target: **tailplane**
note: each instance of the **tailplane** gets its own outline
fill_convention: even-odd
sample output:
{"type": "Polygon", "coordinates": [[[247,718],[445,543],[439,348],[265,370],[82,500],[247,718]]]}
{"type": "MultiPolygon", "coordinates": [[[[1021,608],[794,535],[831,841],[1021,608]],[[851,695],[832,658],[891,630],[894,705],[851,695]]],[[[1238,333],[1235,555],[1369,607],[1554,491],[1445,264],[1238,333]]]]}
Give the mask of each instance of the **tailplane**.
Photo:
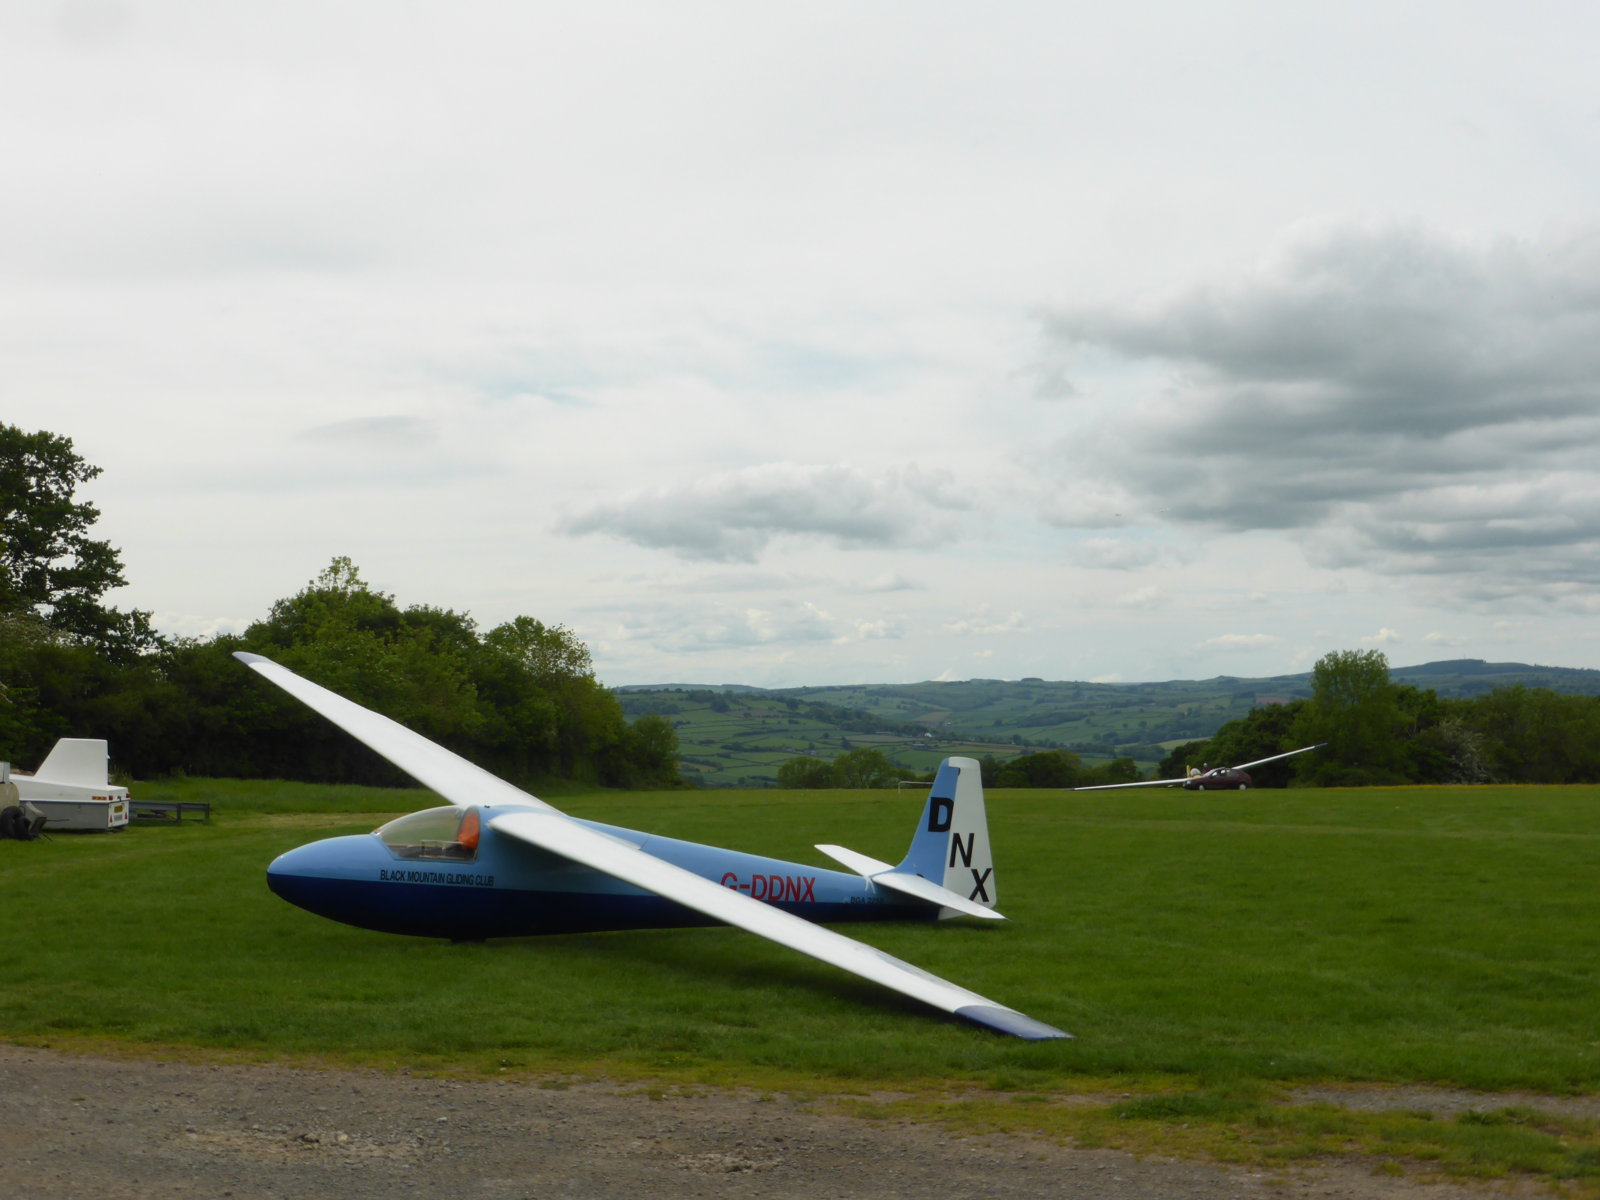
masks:
{"type": "Polygon", "coordinates": [[[940,906],[940,917],[962,914],[997,920],[1003,917],[995,908],[994,870],[988,835],[979,763],[971,758],[947,758],[939,768],[907,854],[897,867],[839,846],[820,844],[817,848],[877,884],[940,906]]]}

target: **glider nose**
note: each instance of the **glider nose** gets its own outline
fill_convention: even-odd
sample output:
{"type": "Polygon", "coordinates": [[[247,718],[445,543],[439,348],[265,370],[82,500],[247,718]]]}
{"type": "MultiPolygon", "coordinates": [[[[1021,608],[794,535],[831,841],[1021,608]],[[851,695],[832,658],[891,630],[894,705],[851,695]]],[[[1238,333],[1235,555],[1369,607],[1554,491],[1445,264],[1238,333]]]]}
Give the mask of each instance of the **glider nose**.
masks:
{"type": "Polygon", "coordinates": [[[368,865],[373,857],[376,839],[367,833],[326,839],[288,851],[274,859],[267,868],[267,885],[273,893],[292,904],[318,915],[340,920],[341,898],[351,883],[374,874],[368,865]]]}

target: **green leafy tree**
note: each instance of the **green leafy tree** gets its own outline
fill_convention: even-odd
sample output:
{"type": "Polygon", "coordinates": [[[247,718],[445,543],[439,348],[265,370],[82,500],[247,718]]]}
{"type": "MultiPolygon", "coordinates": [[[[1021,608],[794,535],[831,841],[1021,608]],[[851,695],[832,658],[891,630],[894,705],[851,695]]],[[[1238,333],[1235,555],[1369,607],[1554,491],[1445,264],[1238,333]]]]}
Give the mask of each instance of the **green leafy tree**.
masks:
{"type": "MultiPolygon", "coordinates": [[[[1162,771],[1161,778],[1175,778],[1185,774],[1188,766],[1233,766],[1254,762],[1293,750],[1312,743],[1295,741],[1307,701],[1297,700],[1286,704],[1258,706],[1244,717],[1224,724],[1198,751],[1190,754],[1173,774],[1162,771]]],[[[1250,768],[1253,787],[1287,787],[1293,774],[1295,759],[1250,768]]]]}
{"type": "Polygon", "coordinates": [[[59,737],[94,736],[108,739],[115,769],[146,777],[166,773],[178,765],[173,730],[180,720],[185,699],[165,678],[155,655],[139,655],[122,662],[95,646],[67,636],[34,619],[14,616],[0,619],[0,756],[22,767],[36,767],[59,737]]]}
{"type": "Polygon", "coordinates": [[[1172,749],[1158,764],[1156,778],[1165,779],[1181,778],[1187,775],[1189,768],[1210,762],[1209,739],[1202,739],[1185,743],[1172,749]]]}
{"type": "Polygon", "coordinates": [[[1312,697],[1295,719],[1294,736],[1302,746],[1325,741],[1325,749],[1295,759],[1295,781],[1316,786],[1352,786],[1406,782],[1401,739],[1405,718],[1400,709],[1397,692],[1389,683],[1387,659],[1377,650],[1330,652],[1316,663],[1312,672],[1312,697]]]}
{"type": "Polygon", "coordinates": [[[879,750],[872,748],[859,748],[838,756],[831,764],[832,787],[856,789],[887,787],[894,784],[899,774],[898,768],[879,750]]]}
{"type": "MultiPolygon", "coordinates": [[[[297,594],[274,603],[267,619],[248,628],[243,639],[247,647],[267,654],[310,679],[462,753],[473,749],[481,720],[471,677],[469,647],[475,644],[469,619],[428,609],[402,612],[391,596],[370,588],[349,558],[339,557],[297,594]]],[[[247,734],[277,775],[337,781],[399,783],[404,777],[378,756],[287,697],[274,697],[247,734]]]]}
{"type": "Polygon", "coordinates": [[[627,760],[626,724],[618,698],[595,679],[589,649],[567,628],[520,616],[491,630],[484,638],[476,672],[480,691],[492,714],[494,743],[522,775],[548,774],[620,783],[627,760]]]}
{"type": "Polygon", "coordinates": [[[1446,705],[1440,719],[1418,734],[1413,762],[1426,762],[1429,773],[1413,773],[1416,782],[1452,784],[1478,784],[1490,782],[1493,778],[1488,749],[1488,739],[1470,723],[1471,702],[1456,701],[1446,705]]]}
{"type": "Polygon", "coordinates": [[[1480,740],[1489,776],[1503,782],[1571,783],[1600,781],[1600,698],[1559,694],[1548,689],[1517,686],[1496,689],[1476,699],[1463,715],[1463,721],[1480,740]]]}
{"type": "Polygon", "coordinates": [[[32,614],[0,614],[0,756],[22,767],[35,765],[67,727],[69,715],[43,706],[40,698],[69,661],[75,671],[85,670],[87,657],[65,637],[32,614]]]}
{"type": "Polygon", "coordinates": [[[1113,784],[1135,782],[1141,778],[1141,774],[1135,761],[1130,757],[1123,756],[1113,759],[1090,772],[1093,782],[1099,784],[1113,784]]]}
{"type": "Polygon", "coordinates": [[[777,774],[778,787],[794,789],[825,789],[832,786],[832,765],[828,761],[811,757],[797,756],[787,760],[779,766],[777,774]]]}
{"type": "Polygon", "coordinates": [[[1003,788],[1065,788],[1085,785],[1091,782],[1092,773],[1085,767],[1080,756],[1073,752],[1056,750],[1017,756],[1000,765],[994,773],[992,786],[1003,788]]]}
{"type": "Polygon", "coordinates": [[[486,648],[515,661],[528,677],[539,680],[593,679],[594,675],[590,653],[586,645],[563,625],[549,625],[528,616],[519,616],[493,629],[482,639],[486,648]]]}
{"type": "Polygon", "coordinates": [[[96,507],[75,497],[78,487],[102,473],[75,453],[71,439],[47,432],[28,433],[15,426],[0,423],[0,614],[31,616],[72,639],[92,644],[123,660],[158,644],[147,612],[121,612],[102,603],[103,594],[126,583],[119,554],[108,542],[88,536],[100,514],[96,507]]]}
{"type": "Polygon", "coordinates": [[[627,786],[673,786],[681,783],[680,756],[676,732],[671,722],[663,715],[651,713],[642,715],[625,726],[620,744],[619,764],[608,773],[614,783],[627,786]]]}

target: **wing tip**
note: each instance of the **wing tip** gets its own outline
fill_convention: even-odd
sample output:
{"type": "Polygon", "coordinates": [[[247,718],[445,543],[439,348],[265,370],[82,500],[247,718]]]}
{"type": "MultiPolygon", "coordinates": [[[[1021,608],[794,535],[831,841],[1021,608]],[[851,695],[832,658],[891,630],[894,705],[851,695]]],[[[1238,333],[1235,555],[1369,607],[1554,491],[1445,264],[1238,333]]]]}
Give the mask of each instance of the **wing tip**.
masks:
{"type": "Polygon", "coordinates": [[[245,665],[254,665],[258,663],[271,663],[271,660],[262,655],[244,651],[235,651],[232,656],[245,665]]]}
{"type": "Polygon", "coordinates": [[[968,1005],[954,1010],[956,1015],[980,1025],[1015,1037],[1033,1041],[1060,1039],[1071,1039],[1073,1035],[1016,1011],[996,1005],[968,1005]]]}

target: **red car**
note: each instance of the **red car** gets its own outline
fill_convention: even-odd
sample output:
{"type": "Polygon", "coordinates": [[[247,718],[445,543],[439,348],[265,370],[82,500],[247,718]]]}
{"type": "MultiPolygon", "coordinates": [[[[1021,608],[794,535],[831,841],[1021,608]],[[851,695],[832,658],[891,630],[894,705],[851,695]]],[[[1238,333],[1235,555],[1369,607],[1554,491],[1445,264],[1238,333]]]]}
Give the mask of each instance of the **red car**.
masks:
{"type": "Polygon", "coordinates": [[[1216,768],[1207,771],[1193,773],[1182,782],[1182,787],[1188,790],[1245,790],[1252,782],[1251,776],[1240,768],[1216,768]]]}

